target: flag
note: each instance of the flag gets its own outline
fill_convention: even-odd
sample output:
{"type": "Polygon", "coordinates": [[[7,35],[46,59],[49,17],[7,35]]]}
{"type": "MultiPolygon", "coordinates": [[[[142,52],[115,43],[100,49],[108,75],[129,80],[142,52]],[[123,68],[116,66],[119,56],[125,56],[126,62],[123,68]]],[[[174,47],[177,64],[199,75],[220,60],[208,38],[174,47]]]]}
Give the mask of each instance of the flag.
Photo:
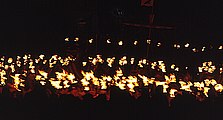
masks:
{"type": "Polygon", "coordinates": [[[150,7],[152,7],[154,3],[154,0],[141,0],[141,6],[150,7]]]}

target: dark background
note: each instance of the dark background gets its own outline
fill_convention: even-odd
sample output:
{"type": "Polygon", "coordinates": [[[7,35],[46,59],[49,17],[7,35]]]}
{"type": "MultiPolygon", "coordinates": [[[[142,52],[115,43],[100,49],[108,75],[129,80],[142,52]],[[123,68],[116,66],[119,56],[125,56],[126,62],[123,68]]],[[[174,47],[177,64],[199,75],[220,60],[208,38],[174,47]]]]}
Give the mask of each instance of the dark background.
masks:
{"type": "MultiPolygon", "coordinates": [[[[124,21],[140,23],[146,24],[147,20],[147,13],[150,13],[150,8],[140,7],[140,0],[0,0],[0,55],[5,54],[17,54],[29,52],[36,53],[40,53],[44,52],[48,53],[59,52],[63,50],[65,37],[80,35],[86,35],[93,36],[97,33],[102,37],[98,40],[102,40],[104,35],[109,34],[116,39],[136,39],[141,36],[146,37],[149,30],[120,26],[120,22],[124,21]],[[116,14],[119,9],[124,13],[116,14]],[[81,22],[87,23],[83,25],[77,24],[81,22]]],[[[145,118],[154,119],[212,119],[221,116],[222,99],[212,99],[206,103],[199,103],[193,99],[181,97],[176,100],[176,105],[169,108],[165,103],[162,96],[148,101],[143,98],[138,101],[134,101],[127,93],[124,97],[119,90],[114,95],[109,103],[105,102],[91,100],[82,102],[74,102],[74,98],[57,98],[48,100],[42,99],[42,102],[37,99],[42,98],[33,94],[33,99],[28,98],[20,104],[13,100],[4,100],[7,102],[1,102],[1,117],[8,119],[19,119],[23,117],[27,119],[39,119],[46,118],[41,115],[48,116],[47,118],[67,119],[71,117],[83,119],[103,119],[105,118],[116,119],[120,116],[125,119],[141,119],[145,118]],[[99,116],[100,112],[104,113],[105,117],[99,116]],[[26,105],[29,107],[24,107],[26,105]]],[[[223,8],[223,3],[218,0],[213,1],[207,0],[155,0],[155,14],[154,24],[161,25],[173,26],[177,29],[171,30],[154,30],[152,36],[154,40],[171,45],[175,42],[179,42],[184,43],[189,42],[195,46],[200,46],[212,44],[222,44],[222,29],[223,25],[221,12],[223,8]]],[[[190,64],[196,61],[191,55],[186,56],[180,52],[173,55],[184,55],[179,59],[190,64]],[[186,61],[185,57],[189,57],[186,61]]],[[[215,54],[209,57],[215,58],[219,54],[215,54]]],[[[161,52],[166,52],[170,49],[168,47],[161,52]]],[[[173,56],[168,59],[169,61],[174,60],[173,56]]],[[[168,55],[172,54],[170,50],[167,55],[168,55]]],[[[101,44],[103,47],[103,42],[99,41],[101,44]]],[[[120,48],[118,52],[121,53],[120,48]]],[[[156,54],[161,55],[164,53],[156,54]]],[[[41,96],[43,94],[37,94],[41,96]]]]}
{"type": "MultiPolygon", "coordinates": [[[[62,0],[64,1],[57,0],[1,0],[0,7],[0,16],[1,14],[0,25],[1,53],[3,54],[8,53],[21,53],[29,51],[34,52],[38,52],[42,51],[47,52],[55,52],[60,51],[63,47],[64,37],[78,34],[89,35],[94,35],[97,33],[104,35],[108,33],[118,38],[122,37],[126,38],[126,36],[134,34],[133,38],[140,36],[146,37],[148,30],[128,27],[124,27],[119,24],[124,21],[147,24],[147,14],[151,12],[150,8],[142,7],[140,5],[140,0],[62,0]],[[81,21],[85,23],[84,25],[77,24],[81,21]],[[118,11],[122,11],[118,15],[118,11]]],[[[222,40],[222,29],[223,25],[221,12],[223,8],[223,3],[220,1],[197,0],[199,1],[187,0],[182,1],[174,0],[155,0],[155,6],[154,11],[155,15],[154,24],[172,26],[177,29],[171,30],[153,30],[152,34],[152,38],[170,44],[174,42],[179,42],[183,43],[190,42],[196,45],[211,44],[220,44],[222,40]]]]}

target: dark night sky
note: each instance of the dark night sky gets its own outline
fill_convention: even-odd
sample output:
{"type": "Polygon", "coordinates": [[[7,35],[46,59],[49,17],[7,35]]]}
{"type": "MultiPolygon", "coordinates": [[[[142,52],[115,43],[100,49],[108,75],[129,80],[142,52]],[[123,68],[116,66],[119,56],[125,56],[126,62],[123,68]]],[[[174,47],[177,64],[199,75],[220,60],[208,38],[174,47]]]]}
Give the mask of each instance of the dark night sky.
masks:
{"type": "MultiPolygon", "coordinates": [[[[75,25],[77,20],[81,17],[86,19],[89,23],[90,28],[94,28],[95,24],[93,25],[95,18],[93,17],[99,15],[99,21],[108,18],[112,18],[109,20],[115,22],[115,16],[111,13],[115,8],[119,8],[124,11],[123,16],[125,17],[134,16],[139,19],[145,14],[147,9],[140,7],[140,0],[61,0],[1,0],[0,7],[0,13],[1,17],[0,22],[0,30],[1,32],[0,37],[2,46],[1,50],[5,51],[14,50],[21,50],[25,48],[28,50],[45,50],[53,48],[53,46],[60,47],[66,35],[75,31],[75,25]],[[39,48],[34,46],[42,46],[39,48]],[[45,42],[45,44],[41,43],[45,42]]],[[[223,2],[218,1],[198,0],[197,1],[191,0],[186,0],[182,1],[176,0],[155,0],[155,17],[154,24],[174,26],[177,28],[171,31],[155,30],[158,39],[165,39],[165,35],[169,36],[168,39],[174,41],[193,42],[197,44],[200,43],[221,43],[223,36],[222,38],[223,17],[221,13],[223,10],[223,2]]]]}
{"type": "Polygon", "coordinates": [[[159,1],[157,7],[158,7],[157,14],[161,15],[157,18],[157,19],[161,20],[161,23],[171,24],[177,27],[176,31],[177,35],[177,39],[182,40],[189,40],[196,43],[197,42],[217,42],[222,40],[222,30],[223,24],[222,20],[223,18],[222,14],[223,8],[223,2],[219,1],[197,0],[198,1],[189,0],[185,1],[169,0],[167,1],[159,1]]]}

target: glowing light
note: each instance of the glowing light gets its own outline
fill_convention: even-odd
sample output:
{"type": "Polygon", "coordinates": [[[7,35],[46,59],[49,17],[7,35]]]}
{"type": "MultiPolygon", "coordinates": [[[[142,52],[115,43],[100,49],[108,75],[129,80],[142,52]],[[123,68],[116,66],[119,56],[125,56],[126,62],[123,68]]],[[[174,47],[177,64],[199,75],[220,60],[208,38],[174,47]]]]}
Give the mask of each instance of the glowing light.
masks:
{"type": "Polygon", "coordinates": [[[130,63],[133,64],[134,64],[134,62],[135,58],[131,58],[130,63]]]}
{"type": "Polygon", "coordinates": [[[107,39],[107,43],[110,44],[111,42],[111,40],[109,39],[107,39]]]}
{"type": "Polygon", "coordinates": [[[7,65],[5,65],[4,69],[5,67],[5,70],[8,70],[9,66],[7,65]]]}
{"type": "Polygon", "coordinates": [[[79,38],[77,36],[74,40],[75,42],[79,41],[79,38]]]}
{"type": "Polygon", "coordinates": [[[45,79],[48,78],[48,73],[44,71],[39,70],[40,75],[42,75],[45,79]]]}
{"type": "Polygon", "coordinates": [[[52,86],[57,89],[62,89],[62,86],[60,85],[61,81],[57,81],[53,79],[51,79],[49,80],[52,86]]]}
{"type": "Polygon", "coordinates": [[[179,67],[177,67],[176,66],[175,71],[179,71],[179,67]]]}
{"type": "Polygon", "coordinates": [[[157,47],[160,47],[161,45],[160,41],[158,44],[157,42],[157,47]]]}
{"type": "Polygon", "coordinates": [[[175,89],[170,89],[170,93],[169,91],[170,97],[174,98],[172,97],[175,97],[175,93],[178,91],[175,89]]]}
{"type": "Polygon", "coordinates": [[[46,83],[45,81],[40,81],[40,84],[44,86],[46,83]]]}
{"type": "Polygon", "coordinates": [[[16,71],[14,65],[12,63],[9,67],[11,68],[11,72],[14,73],[16,71]]]}
{"type": "Polygon", "coordinates": [[[180,45],[178,44],[174,44],[174,48],[175,48],[179,49],[180,47],[180,45]]]}
{"type": "Polygon", "coordinates": [[[164,62],[162,61],[158,61],[158,66],[160,70],[161,68],[162,72],[166,72],[166,68],[164,62]]]}
{"type": "Polygon", "coordinates": [[[126,61],[127,57],[125,56],[123,56],[119,61],[119,65],[121,65],[122,66],[127,64],[127,59],[126,61]]]}
{"type": "Polygon", "coordinates": [[[151,44],[151,40],[147,40],[147,43],[150,44],[151,44]]]}
{"type": "Polygon", "coordinates": [[[174,69],[175,68],[175,64],[172,64],[171,67],[171,69],[174,69]]]}
{"type": "Polygon", "coordinates": [[[223,49],[223,48],[222,44],[221,47],[220,45],[218,49],[221,50],[223,49]]]}
{"type": "Polygon", "coordinates": [[[116,74],[119,78],[119,76],[123,76],[123,73],[121,68],[118,68],[118,70],[116,70],[116,74]]]}
{"type": "Polygon", "coordinates": [[[189,47],[189,43],[186,43],[185,46],[187,49],[189,47]]]}
{"type": "Polygon", "coordinates": [[[93,39],[91,39],[90,38],[89,43],[93,43],[93,39]]]}
{"type": "Polygon", "coordinates": [[[156,68],[154,67],[158,65],[156,64],[158,63],[154,62],[152,63],[151,64],[151,68],[154,69],[156,68]]]}
{"type": "Polygon", "coordinates": [[[181,86],[181,88],[179,89],[184,90],[190,92],[191,92],[193,91],[189,88],[194,85],[190,82],[187,83],[183,81],[179,81],[179,82],[181,86]]]}
{"type": "Polygon", "coordinates": [[[195,48],[193,48],[192,50],[193,52],[197,52],[199,51],[195,48]]]}
{"type": "Polygon", "coordinates": [[[203,51],[201,52],[205,51],[205,48],[207,47],[203,47],[201,51],[203,51]]]}
{"type": "Polygon", "coordinates": [[[5,57],[3,55],[1,58],[1,61],[4,61],[5,57]]]}
{"type": "Polygon", "coordinates": [[[8,63],[12,63],[13,62],[13,58],[8,58],[8,63]]]}
{"type": "Polygon", "coordinates": [[[134,45],[137,45],[138,43],[138,41],[134,41],[134,45]]]}
{"type": "Polygon", "coordinates": [[[15,74],[15,76],[11,75],[11,76],[14,80],[14,88],[19,91],[21,91],[19,88],[19,86],[25,86],[23,85],[25,84],[21,83],[25,81],[19,78],[20,74],[15,74]]]}
{"type": "Polygon", "coordinates": [[[201,67],[198,67],[199,72],[206,71],[210,73],[212,73],[216,70],[216,66],[212,65],[213,64],[210,60],[209,62],[203,62],[201,67]]]}
{"type": "Polygon", "coordinates": [[[220,84],[216,84],[214,87],[217,92],[222,92],[223,88],[223,86],[220,84]]]}
{"type": "MultiPolygon", "coordinates": [[[[128,56],[124,56],[115,62],[115,57],[107,58],[106,61],[109,67],[113,68],[114,61],[118,67],[114,69],[116,74],[112,76],[106,76],[106,74],[99,76],[95,76],[96,70],[91,68],[93,68],[97,67],[97,63],[103,63],[102,55],[96,55],[96,57],[88,57],[89,61],[83,61],[82,63],[85,67],[87,63],[91,67],[87,72],[81,71],[81,78],[76,79],[76,77],[73,73],[69,73],[70,68],[70,62],[74,60],[74,57],[69,56],[64,59],[57,55],[53,55],[50,59],[45,59],[43,54],[36,58],[38,59],[32,59],[30,54],[28,54],[23,56],[25,64],[21,64],[20,58],[17,55],[17,60],[14,62],[12,58],[4,59],[2,58],[3,61],[0,62],[0,85],[3,86],[7,84],[7,80],[12,78],[12,88],[18,91],[24,91],[20,88],[25,87],[23,78],[30,77],[38,82],[42,85],[45,85],[49,81],[54,88],[58,89],[59,94],[66,94],[70,93],[62,88],[70,88],[72,83],[72,85],[75,84],[81,85],[82,91],[84,95],[84,93],[94,91],[94,89],[108,91],[111,86],[119,87],[119,89],[127,91],[132,95],[136,94],[140,91],[135,90],[135,86],[148,86],[154,84],[156,88],[156,86],[163,85],[163,93],[166,93],[170,95],[171,99],[175,97],[176,93],[184,91],[190,92],[192,95],[196,95],[201,94],[193,91],[192,87],[203,93],[205,96],[203,97],[208,97],[208,93],[211,86],[214,86],[215,91],[222,92],[223,89],[222,84],[218,83],[220,79],[214,79],[210,78],[203,80],[200,82],[181,81],[184,79],[176,76],[178,72],[168,73],[163,73],[164,75],[165,81],[159,81],[152,75],[149,77],[143,75],[144,71],[137,71],[137,75],[135,76],[130,75],[126,76],[122,73],[127,69],[123,69],[123,65],[134,64],[139,66],[135,66],[141,70],[143,70],[139,67],[145,67],[145,65],[151,66],[151,68],[159,71],[166,72],[164,61],[159,60],[159,61],[152,62],[145,59],[140,59],[139,61],[135,61],[135,58],[130,58],[130,61],[127,61],[128,56]],[[50,71],[53,67],[57,68],[57,66],[53,64],[58,64],[59,68],[61,68],[64,72],[50,71]],[[174,89],[168,84],[174,83],[180,83],[179,89],[174,89]],[[17,70],[18,66],[24,68],[21,72],[17,70]],[[37,66],[43,62],[43,64],[45,60],[45,65],[42,67],[37,66]],[[54,76],[49,75],[50,72],[54,76]],[[93,89],[92,85],[96,86],[93,89]],[[63,66],[67,64],[69,66],[63,66]],[[170,87],[172,89],[166,89],[170,87]]],[[[217,69],[222,73],[223,69],[221,64],[219,67],[214,65],[214,62],[210,61],[201,63],[203,64],[197,68],[199,72],[212,73],[217,69]]],[[[173,63],[170,67],[172,70],[179,71],[182,69],[178,66],[173,63]]],[[[95,92],[94,97],[101,93],[95,92]]],[[[107,92],[102,93],[107,95],[107,92]]],[[[186,69],[189,67],[185,67],[186,69]]]]}
{"type": "Polygon", "coordinates": [[[208,97],[208,92],[210,88],[206,87],[204,87],[204,91],[203,92],[206,97],[208,97]]]}
{"type": "Polygon", "coordinates": [[[82,66],[86,66],[87,64],[87,62],[82,62],[82,66]]]}
{"type": "Polygon", "coordinates": [[[220,75],[223,71],[223,68],[219,68],[220,70],[220,75]]]}
{"type": "Polygon", "coordinates": [[[69,41],[69,38],[65,38],[65,41],[69,41]]]}
{"type": "Polygon", "coordinates": [[[77,80],[76,82],[74,74],[70,73],[71,74],[67,74],[67,79],[71,81],[73,83],[77,83],[77,80]]]}
{"type": "Polygon", "coordinates": [[[123,44],[123,41],[119,41],[118,44],[120,46],[124,45],[123,44]]]}
{"type": "Polygon", "coordinates": [[[43,60],[45,56],[46,55],[41,54],[40,56],[39,54],[39,58],[43,60]]]}
{"type": "Polygon", "coordinates": [[[6,85],[6,79],[7,81],[6,72],[5,70],[1,70],[0,68],[0,76],[1,84],[2,86],[6,85]]]}
{"type": "Polygon", "coordinates": [[[111,57],[113,58],[107,58],[107,60],[106,60],[108,64],[109,67],[112,67],[112,65],[115,59],[115,57],[111,57]]]}

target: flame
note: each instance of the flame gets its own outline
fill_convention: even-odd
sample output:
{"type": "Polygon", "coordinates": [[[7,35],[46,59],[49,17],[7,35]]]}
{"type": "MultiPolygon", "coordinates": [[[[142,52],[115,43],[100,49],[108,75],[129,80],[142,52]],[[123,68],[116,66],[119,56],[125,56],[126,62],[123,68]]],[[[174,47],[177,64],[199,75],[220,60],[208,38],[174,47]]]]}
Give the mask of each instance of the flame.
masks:
{"type": "Polygon", "coordinates": [[[157,42],[157,47],[160,47],[161,45],[160,41],[158,44],[157,42]]]}
{"type": "Polygon", "coordinates": [[[193,48],[192,50],[193,52],[197,52],[199,51],[195,48],[193,48]]]}
{"type": "Polygon", "coordinates": [[[123,73],[121,68],[118,68],[118,70],[116,70],[116,76],[119,76],[117,77],[122,76],[123,76],[123,73]]]}
{"type": "Polygon", "coordinates": [[[199,72],[208,71],[206,72],[213,73],[216,69],[216,65],[215,67],[211,61],[208,62],[203,62],[201,67],[198,67],[199,72]]]}
{"type": "Polygon", "coordinates": [[[69,88],[71,86],[68,84],[69,82],[70,81],[66,80],[64,81],[63,82],[63,87],[65,88],[69,88]]]}
{"type": "Polygon", "coordinates": [[[104,79],[106,80],[100,79],[101,89],[107,89],[107,87],[106,83],[107,83],[106,79],[104,79]]]}
{"type": "Polygon", "coordinates": [[[207,47],[202,47],[202,50],[200,51],[205,51],[205,48],[207,47]]]}
{"type": "MultiPolygon", "coordinates": [[[[20,87],[24,87],[24,80],[22,80],[20,76],[27,77],[29,72],[34,73],[40,73],[35,75],[35,80],[39,82],[41,85],[45,85],[47,82],[47,80],[50,81],[51,85],[57,89],[67,88],[71,87],[71,84],[79,84],[83,86],[82,92],[98,90],[98,89],[108,91],[110,86],[115,86],[122,90],[128,91],[131,95],[137,94],[138,91],[135,91],[135,87],[137,87],[142,81],[143,85],[141,86],[147,86],[153,84],[156,86],[163,85],[163,93],[168,93],[172,99],[174,98],[176,93],[183,91],[187,91],[197,96],[198,94],[194,93],[191,89],[192,86],[196,88],[199,92],[203,92],[206,97],[208,97],[208,93],[210,89],[210,85],[214,87],[215,91],[222,92],[223,88],[222,84],[218,83],[215,79],[206,79],[200,82],[190,82],[179,81],[180,87],[179,91],[175,89],[170,89],[169,94],[167,88],[170,88],[169,84],[172,82],[177,82],[177,78],[173,72],[167,75],[164,75],[166,81],[157,81],[154,76],[148,77],[139,73],[137,76],[128,75],[130,76],[124,76],[121,67],[123,65],[128,65],[127,57],[123,56],[119,61],[118,69],[116,69],[116,74],[112,76],[106,76],[104,75],[95,77],[94,70],[90,70],[89,72],[81,71],[83,77],[80,81],[76,81],[75,75],[64,70],[63,67],[65,65],[69,65],[69,62],[76,60],[69,56],[64,59],[57,55],[53,55],[49,60],[44,59],[44,55],[40,55],[38,59],[31,59],[31,55],[27,54],[29,55],[24,55],[23,59],[25,64],[22,64],[17,55],[17,59],[14,64],[12,58],[9,58],[4,61],[4,57],[1,58],[2,62],[0,62],[0,85],[2,86],[6,85],[8,73],[7,72],[8,69],[13,70],[9,73],[9,77],[13,78],[13,86],[17,91],[22,91],[22,89],[20,90],[20,87]],[[47,78],[49,77],[47,72],[43,70],[38,69],[35,65],[43,61],[45,67],[51,68],[57,66],[52,66],[59,60],[62,66],[62,72],[54,72],[56,76],[51,78],[47,78]],[[16,67],[24,67],[24,65],[28,66],[22,71],[23,73],[13,75],[13,73],[17,73],[16,67]],[[96,86],[96,89],[92,87],[92,85],[96,86]],[[49,67],[46,63],[49,62],[49,67]],[[6,65],[3,64],[6,63],[6,65]]],[[[206,71],[204,72],[213,73],[216,69],[216,67],[211,60],[207,62],[203,62],[202,65],[198,67],[198,71],[201,72],[206,71]]],[[[154,69],[162,70],[162,72],[166,72],[166,67],[163,61],[158,61],[156,62],[151,62],[151,68],[154,69]]],[[[94,66],[98,63],[103,63],[104,61],[100,54],[95,57],[97,58],[89,57],[89,61],[81,63],[87,64],[91,62],[94,66]]],[[[115,57],[107,58],[106,62],[107,62],[109,67],[111,67],[115,61],[115,57]]],[[[139,67],[143,67],[144,65],[148,65],[147,59],[140,59],[138,65],[139,67]]],[[[179,71],[179,67],[173,64],[169,67],[175,71],[179,71]]],[[[134,64],[134,58],[131,58],[130,64],[134,64]]],[[[98,93],[94,93],[94,97],[97,97],[98,93]]],[[[220,74],[223,68],[220,68],[220,74]]],[[[66,93],[64,90],[61,94],[66,93]]],[[[106,95],[107,98],[107,92],[106,95]]]]}
{"type": "Polygon", "coordinates": [[[197,87],[198,90],[202,90],[203,87],[204,89],[204,83],[203,82],[199,83],[201,82],[194,82],[194,87],[197,87]]]}
{"type": "Polygon", "coordinates": [[[54,72],[56,73],[56,77],[59,81],[62,80],[66,80],[67,73],[64,69],[62,73],[58,72],[54,72]]]}
{"type": "Polygon", "coordinates": [[[79,41],[79,38],[77,36],[74,40],[75,42],[79,41]]]}
{"type": "Polygon", "coordinates": [[[46,55],[41,54],[40,56],[39,54],[39,58],[43,60],[45,56],[46,55]]]}
{"type": "Polygon", "coordinates": [[[151,44],[151,40],[147,40],[147,43],[150,44],[151,44]]]}
{"type": "Polygon", "coordinates": [[[179,82],[181,86],[181,88],[179,89],[184,90],[190,92],[191,92],[193,91],[189,88],[194,85],[190,82],[187,82],[187,83],[183,81],[179,81],[179,82]]]}
{"type": "Polygon", "coordinates": [[[46,81],[40,81],[40,84],[44,86],[46,83],[46,81]]]}
{"type": "Polygon", "coordinates": [[[2,62],[0,62],[0,67],[4,67],[4,63],[2,62]]]}
{"type": "Polygon", "coordinates": [[[189,43],[186,43],[185,46],[186,48],[189,47],[189,43]]]}
{"type": "Polygon", "coordinates": [[[125,89],[126,85],[124,81],[119,81],[118,83],[117,81],[115,85],[121,89],[121,90],[125,90],[126,88],[125,89]]]}
{"type": "Polygon", "coordinates": [[[82,66],[86,66],[87,64],[87,62],[82,62],[82,66]]]}
{"type": "Polygon", "coordinates": [[[16,90],[21,91],[19,88],[19,86],[25,86],[23,85],[25,84],[21,83],[25,81],[19,78],[20,74],[15,74],[15,76],[11,75],[11,76],[14,80],[13,83],[14,81],[14,85],[13,85],[16,90]]]}
{"type": "Polygon", "coordinates": [[[137,77],[133,76],[128,76],[128,79],[126,81],[128,82],[127,86],[128,86],[130,92],[135,92],[134,88],[135,86],[139,86],[137,79],[137,77]]]}
{"type": "Polygon", "coordinates": [[[158,67],[163,71],[161,72],[166,72],[166,68],[164,62],[162,61],[158,61],[158,67]]]}
{"type": "Polygon", "coordinates": [[[206,97],[208,97],[208,92],[210,88],[206,87],[205,86],[203,92],[206,97]]]}
{"type": "Polygon", "coordinates": [[[8,58],[8,63],[12,63],[13,62],[13,58],[8,58]]]}
{"type": "Polygon", "coordinates": [[[48,77],[48,73],[44,71],[40,70],[38,70],[41,76],[42,75],[46,80],[48,77]]]}
{"type": "Polygon", "coordinates": [[[214,87],[217,92],[222,92],[223,88],[223,86],[220,84],[216,84],[214,87]]]}
{"type": "Polygon", "coordinates": [[[138,41],[134,41],[134,45],[137,45],[138,43],[138,41]]]}
{"type": "Polygon", "coordinates": [[[135,58],[131,58],[131,59],[130,63],[133,64],[134,64],[134,62],[135,58]]]}
{"type": "Polygon", "coordinates": [[[1,61],[4,61],[5,60],[5,56],[2,56],[1,59],[1,61]]]}
{"type": "Polygon", "coordinates": [[[107,60],[106,60],[108,64],[109,67],[112,67],[113,62],[114,64],[115,57],[111,57],[113,58],[107,58],[107,60]]]}
{"type": "Polygon", "coordinates": [[[45,60],[44,59],[43,64],[46,64],[47,62],[47,60],[45,60]]]}
{"type": "Polygon", "coordinates": [[[154,69],[155,69],[155,66],[157,66],[157,62],[153,62],[152,64],[151,62],[151,68],[154,69]]]}
{"type": "Polygon", "coordinates": [[[123,44],[123,41],[119,41],[118,44],[120,46],[124,45],[123,44]]]}
{"type": "Polygon", "coordinates": [[[8,70],[9,66],[7,65],[5,65],[4,69],[5,67],[5,70],[8,70]]]}
{"type": "MultiPolygon", "coordinates": [[[[150,82],[149,78],[147,78],[147,77],[143,75],[143,76],[139,74],[138,76],[143,80],[143,82],[144,86],[148,86],[150,82]]],[[[152,83],[154,82],[153,80],[152,83]]]]}
{"type": "Polygon", "coordinates": [[[182,47],[178,44],[174,44],[174,48],[180,49],[178,48],[182,47]]]}
{"type": "Polygon", "coordinates": [[[65,41],[69,41],[69,38],[65,38],[65,41]]]}
{"type": "Polygon", "coordinates": [[[12,63],[9,67],[11,68],[11,72],[14,73],[16,71],[14,65],[12,63]]]}
{"type": "Polygon", "coordinates": [[[6,72],[5,70],[1,70],[0,68],[0,75],[1,81],[1,85],[4,85],[2,86],[6,85],[6,79],[7,81],[6,72]]]}
{"type": "Polygon", "coordinates": [[[89,42],[90,44],[93,43],[93,39],[89,39],[89,42]]]}
{"type": "Polygon", "coordinates": [[[62,89],[62,86],[60,85],[61,81],[57,81],[53,79],[51,79],[49,80],[52,86],[57,89],[62,89]]]}
{"type": "Polygon", "coordinates": [[[127,59],[126,61],[127,57],[125,56],[123,56],[119,61],[119,65],[121,65],[122,66],[127,64],[127,59]]]}
{"type": "Polygon", "coordinates": [[[74,74],[70,73],[69,74],[65,74],[67,75],[67,79],[73,83],[77,83],[77,80],[76,82],[74,74]]]}
{"type": "Polygon", "coordinates": [[[110,39],[107,39],[107,43],[110,44],[111,43],[110,39]]]}
{"type": "Polygon", "coordinates": [[[38,80],[45,80],[41,78],[43,77],[40,75],[36,75],[35,79],[38,80]]]}
{"type": "Polygon", "coordinates": [[[170,97],[174,98],[175,97],[175,93],[178,91],[175,89],[170,89],[170,93],[169,91],[170,97]]]}

